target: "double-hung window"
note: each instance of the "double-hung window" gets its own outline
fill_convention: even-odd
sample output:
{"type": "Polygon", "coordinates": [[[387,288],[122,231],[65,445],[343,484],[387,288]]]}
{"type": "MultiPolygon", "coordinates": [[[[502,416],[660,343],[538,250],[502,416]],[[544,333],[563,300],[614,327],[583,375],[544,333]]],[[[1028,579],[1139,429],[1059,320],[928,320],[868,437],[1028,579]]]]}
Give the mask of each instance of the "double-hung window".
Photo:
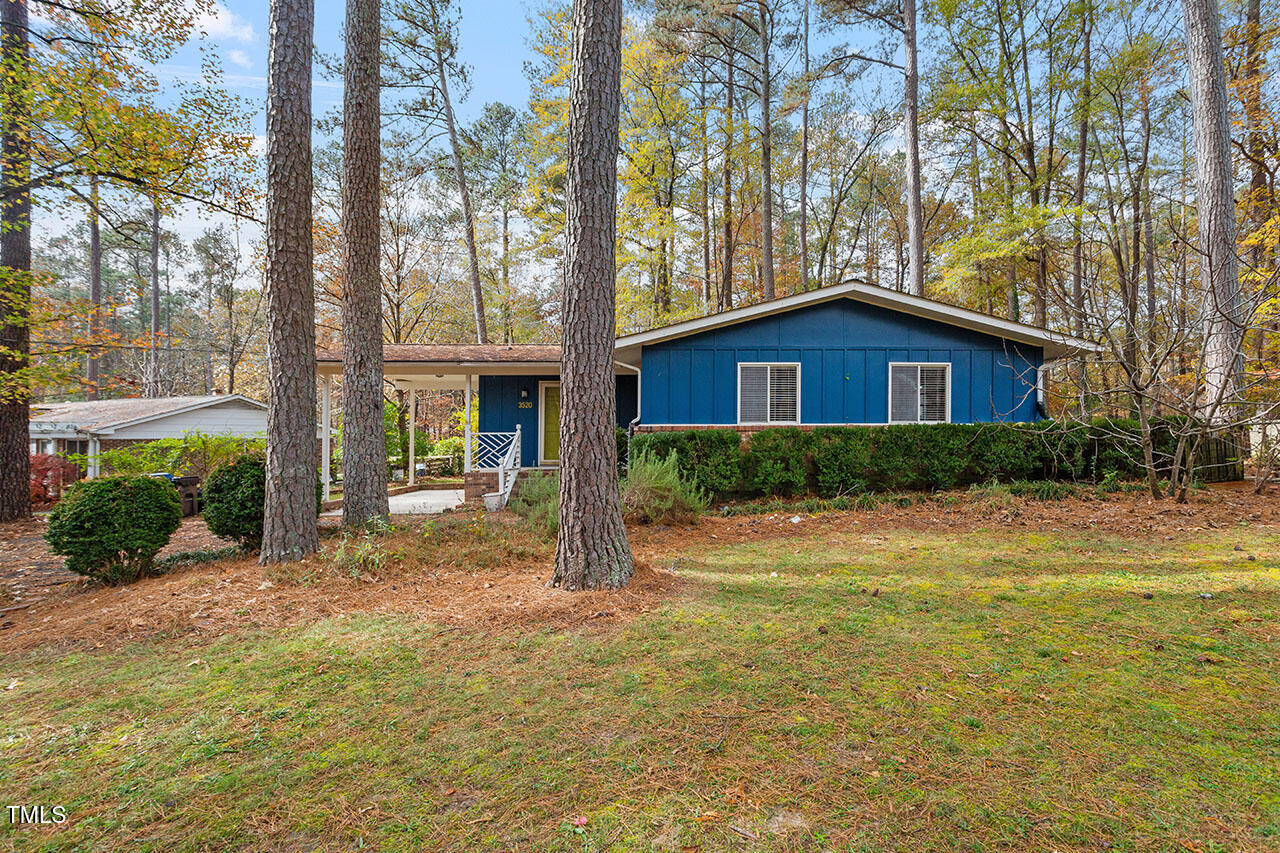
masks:
{"type": "Polygon", "coordinates": [[[891,363],[889,369],[889,423],[944,423],[950,421],[950,365],[946,363],[891,363]]]}
{"type": "Polygon", "coordinates": [[[799,365],[795,363],[740,363],[738,377],[738,423],[743,424],[799,424],[799,365]]]}

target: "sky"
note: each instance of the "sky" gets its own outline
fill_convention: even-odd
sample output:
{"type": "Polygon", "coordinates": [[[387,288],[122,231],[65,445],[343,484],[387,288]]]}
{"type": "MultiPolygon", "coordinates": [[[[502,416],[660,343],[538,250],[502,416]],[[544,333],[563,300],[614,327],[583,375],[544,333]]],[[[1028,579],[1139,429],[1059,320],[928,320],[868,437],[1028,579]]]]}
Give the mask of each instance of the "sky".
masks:
{"type": "MultiPolygon", "coordinates": [[[[501,101],[520,107],[527,102],[528,86],[523,73],[523,62],[532,56],[526,41],[531,0],[461,0],[460,50],[463,62],[471,67],[472,91],[455,107],[461,120],[468,121],[478,116],[485,102],[501,101]]],[[[268,38],[268,3],[263,0],[219,0],[216,14],[201,22],[213,50],[222,58],[227,85],[232,93],[260,106],[255,125],[260,133],[263,121],[260,105],[265,103],[268,38]]],[[[343,48],[341,34],[345,10],[345,0],[316,0],[315,42],[319,52],[339,56],[343,48]]],[[[341,105],[341,81],[316,78],[313,87],[313,110],[318,117],[341,105]]],[[[193,46],[176,55],[166,72],[175,76],[195,75],[199,70],[198,54],[193,46]]]]}
{"type": "MultiPolygon", "coordinates": [[[[533,57],[527,43],[528,19],[539,0],[458,0],[462,10],[459,37],[461,60],[470,67],[470,90],[462,98],[454,91],[456,115],[463,124],[478,118],[486,102],[501,101],[520,109],[527,105],[529,88],[523,72],[524,61],[533,57]]],[[[201,75],[201,49],[209,50],[221,59],[227,91],[243,99],[252,113],[252,130],[259,138],[260,151],[264,150],[266,81],[269,34],[267,0],[218,0],[213,14],[199,21],[205,37],[182,48],[155,72],[162,82],[196,80],[201,75]]],[[[341,56],[345,0],[315,0],[315,41],[318,52],[341,56]]],[[[228,217],[189,204],[177,206],[162,225],[189,242],[215,223],[231,221],[228,217]]],[[[84,213],[75,205],[61,205],[35,212],[36,240],[41,241],[66,232],[84,213]]],[[[342,80],[322,78],[318,66],[313,81],[313,114],[317,119],[342,108],[342,80]]],[[[251,223],[240,223],[251,243],[260,230],[251,223]]],[[[325,141],[317,133],[316,146],[325,141]]]]}

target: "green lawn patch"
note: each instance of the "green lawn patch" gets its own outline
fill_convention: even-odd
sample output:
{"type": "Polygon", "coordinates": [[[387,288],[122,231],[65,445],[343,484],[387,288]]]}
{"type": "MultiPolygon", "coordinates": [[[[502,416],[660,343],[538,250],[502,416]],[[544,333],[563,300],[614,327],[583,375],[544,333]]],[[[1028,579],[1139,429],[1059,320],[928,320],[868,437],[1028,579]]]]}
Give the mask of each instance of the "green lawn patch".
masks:
{"type": "Polygon", "coordinates": [[[42,649],[0,659],[0,770],[3,803],[64,805],[69,819],[49,828],[15,828],[0,820],[0,847],[40,850],[380,849],[393,850],[1001,850],[1236,851],[1280,848],[1280,547],[1269,529],[1243,527],[1148,541],[1085,533],[865,531],[833,518],[796,525],[795,536],[736,545],[699,545],[675,564],[688,583],[664,604],[631,620],[576,629],[439,626],[404,616],[345,615],[271,633],[241,630],[210,644],[172,639],[95,652],[42,649]]]}

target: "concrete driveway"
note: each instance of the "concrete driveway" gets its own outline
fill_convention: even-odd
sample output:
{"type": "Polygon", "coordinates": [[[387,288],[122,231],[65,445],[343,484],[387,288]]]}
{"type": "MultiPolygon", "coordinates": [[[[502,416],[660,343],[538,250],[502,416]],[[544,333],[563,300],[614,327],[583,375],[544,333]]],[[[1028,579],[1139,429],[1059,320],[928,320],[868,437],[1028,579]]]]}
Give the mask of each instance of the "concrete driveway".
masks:
{"type": "MultiPolygon", "coordinates": [[[[460,489],[430,489],[389,496],[389,511],[391,515],[422,515],[437,514],[462,504],[465,499],[464,491],[460,489]]],[[[339,508],[322,513],[324,517],[341,516],[343,510],[339,508]]]]}

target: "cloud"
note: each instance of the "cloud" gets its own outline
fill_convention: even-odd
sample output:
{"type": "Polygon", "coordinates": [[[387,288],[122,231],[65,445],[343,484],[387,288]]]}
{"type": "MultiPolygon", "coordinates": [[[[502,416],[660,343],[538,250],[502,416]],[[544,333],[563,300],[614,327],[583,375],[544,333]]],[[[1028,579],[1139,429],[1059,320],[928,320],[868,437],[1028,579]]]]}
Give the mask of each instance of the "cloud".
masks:
{"type": "Polygon", "coordinates": [[[251,43],[257,40],[257,35],[251,23],[236,13],[230,10],[222,2],[215,2],[211,11],[202,13],[197,18],[196,23],[199,29],[214,39],[228,39],[245,43],[251,43]]]}
{"type": "Polygon", "coordinates": [[[247,70],[252,70],[254,62],[244,50],[234,48],[227,51],[226,56],[227,60],[233,64],[247,70]]]}

